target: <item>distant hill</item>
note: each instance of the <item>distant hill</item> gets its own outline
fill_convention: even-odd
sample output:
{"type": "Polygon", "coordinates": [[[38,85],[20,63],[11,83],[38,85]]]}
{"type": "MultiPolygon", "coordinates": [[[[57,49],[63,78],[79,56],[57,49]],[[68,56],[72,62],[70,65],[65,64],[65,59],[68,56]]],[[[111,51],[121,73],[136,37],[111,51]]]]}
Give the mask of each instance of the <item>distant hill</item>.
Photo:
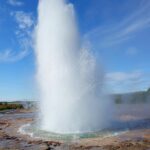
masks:
{"type": "Polygon", "coordinates": [[[38,104],[38,102],[36,101],[14,101],[12,102],[0,102],[0,112],[1,110],[14,109],[36,109],[38,104]]]}
{"type": "Polygon", "coordinates": [[[129,104],[142,103],[150,103],[150,88],[146,91],[142,91],[130,93],[122,94],[114,94],[113,97],[116,104],[129,103],[129,104]]]}

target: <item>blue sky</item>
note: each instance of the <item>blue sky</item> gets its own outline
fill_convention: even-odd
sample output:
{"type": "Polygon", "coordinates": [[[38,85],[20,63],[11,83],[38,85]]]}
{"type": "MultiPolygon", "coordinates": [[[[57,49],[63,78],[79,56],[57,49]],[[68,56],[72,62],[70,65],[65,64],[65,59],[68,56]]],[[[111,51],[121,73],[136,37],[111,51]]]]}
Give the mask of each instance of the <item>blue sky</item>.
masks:
{"type": "MultiPolygon", "coordinates": [[[[73,3],[77,16],[78,25],[82,41],[86,47],[87,47],[93,52],[100,63],[102,63],[105,69],[108,88],[110,91],[115,93],[133,91],[144,90],[150,87],[150,21],[150,0],[75,0],[68,0],[68,2],[73,3]]],[[[32,33],[37,20],[37,10],[38,0],[1,0],[0,3],[0,98],[17,99],[32,99],[36,97],[35,71],[36,73],[34,50],[32,40],[32,33]]]]}

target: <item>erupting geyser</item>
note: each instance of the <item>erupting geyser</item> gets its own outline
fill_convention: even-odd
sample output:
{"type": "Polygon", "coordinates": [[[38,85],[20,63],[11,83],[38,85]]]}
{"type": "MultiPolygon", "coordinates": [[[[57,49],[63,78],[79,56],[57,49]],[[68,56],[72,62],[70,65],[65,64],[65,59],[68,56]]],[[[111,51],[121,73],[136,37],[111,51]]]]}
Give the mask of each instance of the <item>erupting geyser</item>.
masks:
{"type": "Polygon", "coordinates": [[[105,96],[103,83],[104,77],[102,72],[94,57],[88,50],[83,50],[80,45],[81,45],[76,23],[75,18],[75,14],[74,9],[72,4],[67,4],[65,0],[40,0],[38,10],[38,23],[36,29],[36,45],[37,67],[37,77],[39,88],[40,93],[41,121],[41,128],[44,130],[57,133],[79,133],[95,131],[105,128],[108,122],[110,114],[108,114],[109,106],[109,102],[105,96]]]}

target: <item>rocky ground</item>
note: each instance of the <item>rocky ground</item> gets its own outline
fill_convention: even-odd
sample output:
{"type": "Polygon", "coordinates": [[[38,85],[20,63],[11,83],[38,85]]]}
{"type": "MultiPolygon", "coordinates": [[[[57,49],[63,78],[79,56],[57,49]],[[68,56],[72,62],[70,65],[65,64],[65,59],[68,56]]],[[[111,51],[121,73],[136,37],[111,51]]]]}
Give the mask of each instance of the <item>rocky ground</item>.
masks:
{"type": "MultiPolygon", "coordinates": [[[[10,111],[6,111],[0,112],[0,150],[49,150],[54,149],[63,150],[150,150],[150,128],[138,128],[129,132],[124,133],[120,135],[112,136],[114,137],[100,138],[101,137],[93,138],[76,140],[71,142],[53,141],[35,139],[30,137],[26,135],[22,135],[18,133],[18,129],[24,124],[30,123],[34,121],[35,114],[30,111],[20,110],[12,110],[10,111]]],[[[130,117],[125,115],[124,119],[129,119],[130,117]]],[[[150,122],[150,119],[147,119],[147,122],[150,122]]]]}

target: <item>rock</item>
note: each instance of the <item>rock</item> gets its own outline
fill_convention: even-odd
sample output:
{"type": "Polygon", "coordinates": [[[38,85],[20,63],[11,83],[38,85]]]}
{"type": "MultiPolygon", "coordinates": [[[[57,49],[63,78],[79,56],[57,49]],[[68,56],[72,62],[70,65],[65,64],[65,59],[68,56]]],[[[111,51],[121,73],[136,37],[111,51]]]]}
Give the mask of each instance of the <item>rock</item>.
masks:
{"type": "Polygon", "coordinates": [[[48,144],[46,145],[57,147],[55,146],[60,146],[62,144],[60,142],[50,141],[45,141],[44,143],[48,144]]]}

